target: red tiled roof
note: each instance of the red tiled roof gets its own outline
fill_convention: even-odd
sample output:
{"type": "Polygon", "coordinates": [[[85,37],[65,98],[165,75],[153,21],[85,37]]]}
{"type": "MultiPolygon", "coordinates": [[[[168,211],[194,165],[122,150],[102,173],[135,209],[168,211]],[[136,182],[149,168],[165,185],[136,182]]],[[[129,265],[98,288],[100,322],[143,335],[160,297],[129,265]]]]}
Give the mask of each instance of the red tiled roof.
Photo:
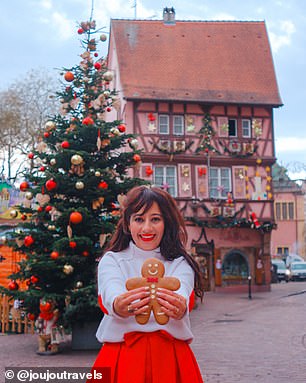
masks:
{"type": "Polygon", "coordinates": [[[230,103],[260,104],[276,106],[282,105],[278,89],[271,50],[264,22],[230,22],[176,21],[175,25],[165,25],[163,21],[139,20],[122,20],[112,19],[111,24],[111,36],[114,38],[124,96],[129,99],[140,99],[179,100],[230,103]]]}

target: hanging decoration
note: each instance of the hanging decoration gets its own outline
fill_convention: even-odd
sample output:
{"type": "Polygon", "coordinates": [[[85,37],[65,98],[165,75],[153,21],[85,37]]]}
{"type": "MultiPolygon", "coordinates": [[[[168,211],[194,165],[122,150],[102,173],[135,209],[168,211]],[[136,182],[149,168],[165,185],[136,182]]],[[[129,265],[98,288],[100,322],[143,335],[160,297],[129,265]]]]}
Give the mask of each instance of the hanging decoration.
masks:
{"type": "Polygon", "coordinates": [[[216,153],[221,154],[219,150],[212,144],[212,140],[216,133],[213,128],[211,122],[212,121],[211,117],[209,113],[206,113],[202,121],[203,121],[203,125],[199,132],[200,136],[199,146],[198,147],[195,152],[197,154],[203,152],[206,154],[212,153],[216,153]]]}

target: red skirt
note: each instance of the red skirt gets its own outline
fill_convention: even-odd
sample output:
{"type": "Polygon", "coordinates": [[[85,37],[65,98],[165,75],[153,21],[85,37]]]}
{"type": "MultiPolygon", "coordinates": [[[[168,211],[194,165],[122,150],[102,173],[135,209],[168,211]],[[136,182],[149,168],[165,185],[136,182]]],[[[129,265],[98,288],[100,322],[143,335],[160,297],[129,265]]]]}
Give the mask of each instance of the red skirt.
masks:
{"type": "Polygon", "coordinates": [[[173,338],[171,335],[164,331],[158,331],[151,333],[133,332],[125,335],[124,342],[112,343],[105,343],[98,355],[93,367],[111,367],[111,383],[203,383],[200,371],[192,350],[187,342],[173,338]]]}

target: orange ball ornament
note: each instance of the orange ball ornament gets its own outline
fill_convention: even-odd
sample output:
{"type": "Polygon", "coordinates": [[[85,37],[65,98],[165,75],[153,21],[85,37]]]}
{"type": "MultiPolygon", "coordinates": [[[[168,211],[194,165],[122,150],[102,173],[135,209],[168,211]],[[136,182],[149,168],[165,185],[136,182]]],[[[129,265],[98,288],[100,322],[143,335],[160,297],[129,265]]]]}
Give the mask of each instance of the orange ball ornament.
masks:
{"type": "Polygon", "coordinates": [[[78,212],[72,212],[70,215],[70,222],[74,224],[78,224],[82,222],[83,218],[82,214],[78,212]]]}
{"type": "Polygon", "coordinates": [[[64,78],[67,82],[72,82],[74,79],[74,74],[71,72],[69,71],[65,73],[64,78]]]}
{"type": "Polygon", "coordinates": [[[50,255],[51,258],[53,259],[57,259],[59,257],[59,253],[56,251],[52,251],[50,255]]]}
{"type": "Polygon", "coordinates": [[[141,160],[141,159],[140,155],[136,154],[133,156],[133,160],[136,162],[140,162],[141,160]]]}

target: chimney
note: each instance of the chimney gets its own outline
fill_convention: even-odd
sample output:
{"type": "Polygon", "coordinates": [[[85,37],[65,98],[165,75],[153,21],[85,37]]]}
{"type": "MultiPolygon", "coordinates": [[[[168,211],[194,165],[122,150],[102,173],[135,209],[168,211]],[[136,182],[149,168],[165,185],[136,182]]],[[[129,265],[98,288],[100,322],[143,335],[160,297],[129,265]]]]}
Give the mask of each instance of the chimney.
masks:
{"type": "Polygon", "coordinates": [[[168,8],[169,7],[165,7],[163,10],[163,18],[164,24],[169,25],[175,25],[175,11],[174,7],[168,8]]]}

